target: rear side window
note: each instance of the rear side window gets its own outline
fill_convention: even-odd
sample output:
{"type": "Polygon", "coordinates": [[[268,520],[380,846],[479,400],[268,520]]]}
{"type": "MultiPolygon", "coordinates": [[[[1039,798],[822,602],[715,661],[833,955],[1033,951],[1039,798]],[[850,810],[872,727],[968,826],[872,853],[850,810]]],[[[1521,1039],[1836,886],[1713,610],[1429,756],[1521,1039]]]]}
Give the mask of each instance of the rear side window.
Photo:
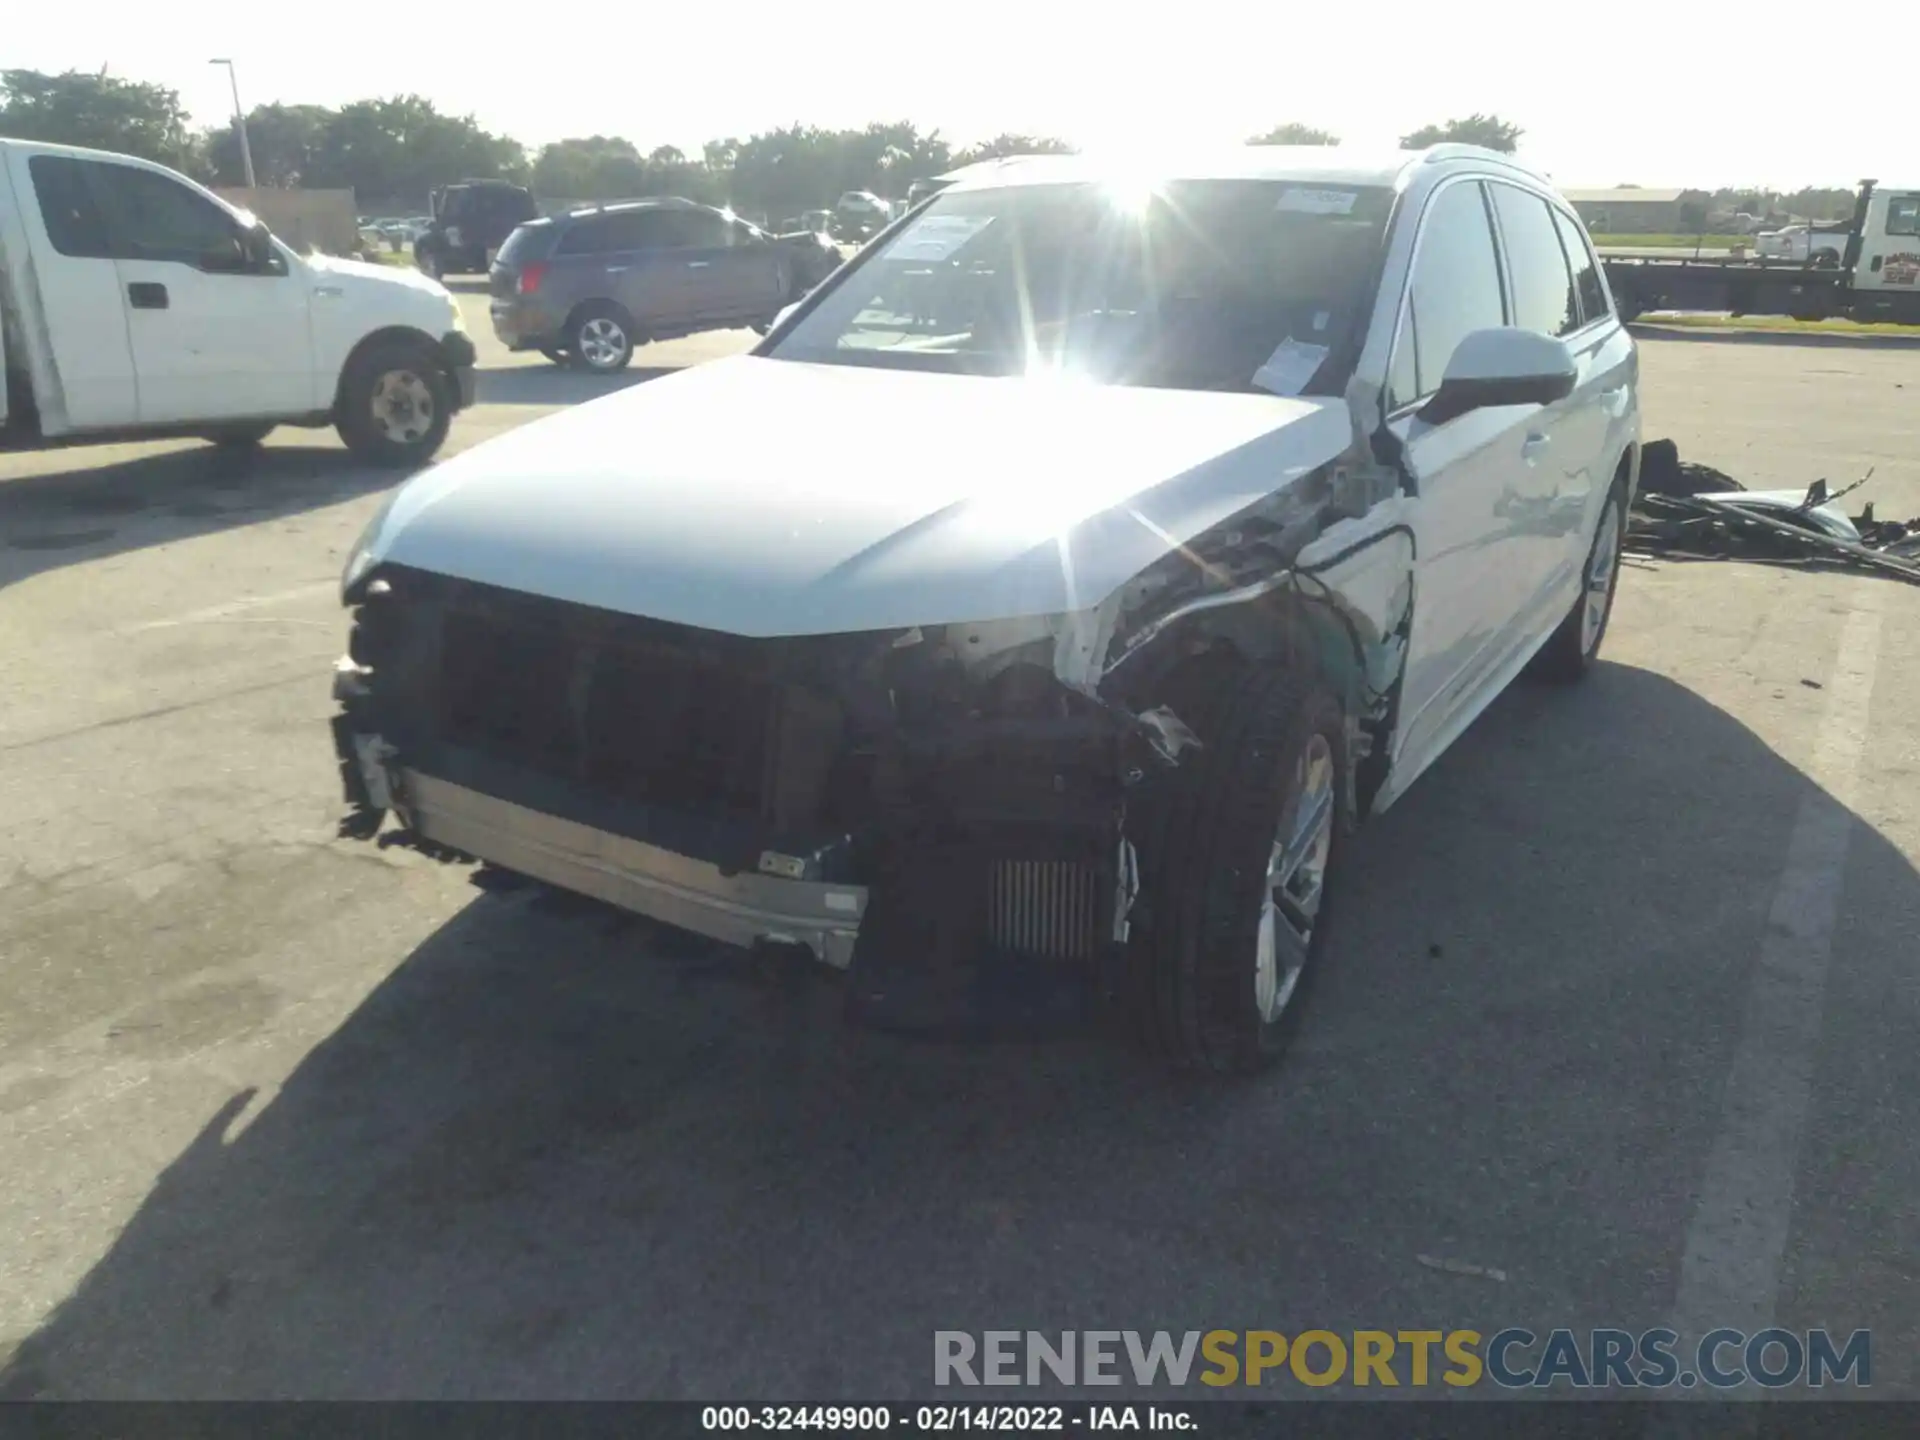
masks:
{"type": "Polygon", "coordinates": [[[719,214],[708,210],[663,210],[657,214],[668,238],[664,243],[675,248],[719,248],[733,244],[731,228],[719,214]]]}
{"type": "Polygon", "coordinates": [[[556,255],[579,255],[608,253],[616,248],[611,223],[609,219],[593,219],[575,222],[567,227],[555,247],[556,255]]]}
{"type": "Polygon", "coordinates": [[[1413,403],[1438,390],[1448,361],[1462,339],[1472,331],[1504,325],[1505,317],[1494,238],[1479,182],[1456,183],[1440,191],[1426,209],[1389,377],[1389,410],[1413,403]]]}
{"type": "Polygon", "coordinates": [[[1512,292],[1515,326],[1550,336],[1565,336],[1580,327],[1580,313],[1568,264],[1549,204],[1538,196],[1510,185],[1493,183],[1489,187],[1499,219],[1512,292]]]}
{"type": "Polygon", "coordinates": [[[106,222],[87,180],[87,171],[108,168],[96,162],[81,161],[61,156],[37,155],[29,159],[29,171],[37,202],[52,245],[59,254],[79,258],[112,258],[106,222]]]}
{"type": "Polygon", "coordinates": [[[563,235],[556,254],[601,254],[665,248],[681,243],[674,237],[669,223],[674,217],[673,212],[656,209],[647,209],[605,215],[576,223],[563,235]]]}
{"type": "Polygon", "coordinates": [[[1592,248],[1576,223],[1563,212],[1556,209],[1553,214],[1569,262],[1573,272],[1575,288],[1580,301],[1583,323],[1590,323],[1610,315],[1611,307],[1592,248]]]}

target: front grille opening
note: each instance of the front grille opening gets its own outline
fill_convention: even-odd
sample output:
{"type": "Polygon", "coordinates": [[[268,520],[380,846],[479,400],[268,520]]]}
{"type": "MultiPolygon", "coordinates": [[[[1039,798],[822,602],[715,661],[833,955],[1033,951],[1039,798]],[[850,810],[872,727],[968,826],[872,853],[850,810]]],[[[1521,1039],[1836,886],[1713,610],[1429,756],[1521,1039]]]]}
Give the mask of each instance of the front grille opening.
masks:
{"type": "Polygon", "coordinates": [[[577,782],[622,799],[684,811],[758,814],[763,808],[775,689],[757,676],[737,673],[658,637],[639,644],[612,631],[547,623],[519,624],[511,616],[457,610],[449,614],[443,634],[439,728],[447,743],[577,782]]]}

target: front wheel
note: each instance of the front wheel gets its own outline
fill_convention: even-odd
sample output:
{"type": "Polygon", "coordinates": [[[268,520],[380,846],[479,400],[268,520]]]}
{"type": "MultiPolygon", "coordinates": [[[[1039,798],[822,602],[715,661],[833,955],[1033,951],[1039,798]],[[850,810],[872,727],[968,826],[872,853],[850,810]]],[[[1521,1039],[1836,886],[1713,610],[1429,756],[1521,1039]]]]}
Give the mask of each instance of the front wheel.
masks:
{"type": "Polygon", "coordinates": [[[376,344],[352,359],[342,379],[336,409],[336,429],[349,450],[365,461],[389,468],[423,464],[444,444],[451,422],[453,403],[451,383],[444,369],[425,348],[396,341],[376,344]]]}
{"type": "Polygon", "coordinates": [[[1595,663],[1609,623],[1619,575],[1627,517],[1626,479],[1622,476],[1610,491],[1581,573],[1581,590],[1573,605],[1529,667],[1537,677],[1567,684],[1585,677],[1595,663]]]}
{"type": "Polygon", "coordinates": [[[1202,739],[1140,816],[1137,839],[1143,884],[1127,951],[1124,997],[1142,1039],[1176,1067],[1228,1074],[1260,1070],[1279,1060],[1296,1032],[1307,989],[1325,944],[1330,875],[1339,856],[1348,760],[1344,712],[1333,694],[1307,675],[1203,659],[1190,666],[1188,691],[1175,706],[1202,739]]]}

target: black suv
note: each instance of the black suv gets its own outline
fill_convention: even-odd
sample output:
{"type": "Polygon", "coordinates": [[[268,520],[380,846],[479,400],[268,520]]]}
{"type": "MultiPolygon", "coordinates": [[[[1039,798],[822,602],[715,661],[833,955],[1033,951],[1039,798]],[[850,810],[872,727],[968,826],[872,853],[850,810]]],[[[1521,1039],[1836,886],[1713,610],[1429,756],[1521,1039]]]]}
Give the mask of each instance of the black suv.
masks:
{"type": "Polygon", "coordinates": [[[433,221],[415,242],[414,253],[418,268],[436,278],[457,273],[486,273],[492,256],[516,227],[539,214],[532,193],[526,187],[498,180],[468,180],[432,192],[433,221]]]}

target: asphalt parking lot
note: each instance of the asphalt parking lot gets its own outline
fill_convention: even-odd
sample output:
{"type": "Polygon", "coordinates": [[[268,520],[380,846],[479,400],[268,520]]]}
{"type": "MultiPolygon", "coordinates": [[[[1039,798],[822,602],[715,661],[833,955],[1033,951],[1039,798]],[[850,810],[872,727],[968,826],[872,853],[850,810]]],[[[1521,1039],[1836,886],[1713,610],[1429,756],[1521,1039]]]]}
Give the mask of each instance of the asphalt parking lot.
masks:
{"type": "MultiPolygon", "coordinates": [[[[832,976],[756,965],[594,907],[474,889],[464,870],[332,838],[340,809],[326,727],[341,556],[391,480],[354,467],[329,433],[284,431],[252,461],[178,443],[0,458],[0,1393],[7,1396],[906,1397],[929,1392],[935,1329],[1477,1329],[1660,1325],[1872,1329],[1874,1393],[1920,1395],[1920,786],[1920,592],[1889,581],[1740,564],[1630,562],[1603,668],[1577,694],[1518,686],[1353,849],[1334,943],[1299,1047],[1279,1075],[1228,1089],[1175,1084],[1091,1038],[975,1047],[917,1044],[844,1028],[832,976]]],[[[1886,516],[1920,514],[1920,351],[1669,338],[1643,344],[1648,431],[1756,486],[1858,478],[1886,516]]],[[[481,297],[469,296],[485,373],[455,450],[607,387],[490,349],[481,297]]],[[[743,333],[644,350],[624,384],[742,347],[743,333]]]]}

